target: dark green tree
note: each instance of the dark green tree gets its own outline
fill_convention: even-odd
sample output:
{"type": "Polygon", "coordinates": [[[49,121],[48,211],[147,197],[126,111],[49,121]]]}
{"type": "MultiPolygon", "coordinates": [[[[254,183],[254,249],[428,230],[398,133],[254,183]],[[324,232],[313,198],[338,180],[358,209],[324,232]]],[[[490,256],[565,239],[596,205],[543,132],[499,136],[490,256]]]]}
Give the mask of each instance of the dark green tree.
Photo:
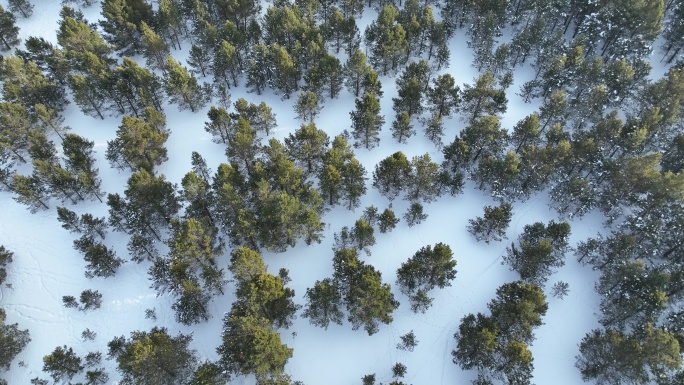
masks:
{"type": "Polygon", "coordinates": [[[423,206],[420,202],[412,202],[409,208],[403,217],[409,227],[419,224],[427,219],[428,215],[424,213],[423,206]]]}
{"type": "Polygon", "coordinates": [[[406,182],[411,179],[412,171],[411,164],[401,150],[395,153],[379,162],[373,173],[373,186],[379,190],[381,194],[391,200],[395,198],[407,187],[406,182]]]}
{"type": "Polygon", "coordinates": [[[184,67],[177,61],[170,56],[168,56],[164,65],[165,72],[164,85],[171,102],[178,104],[180,110],[190,109],[193,113],[204,107],[208,101],[208,96],[206,91],[199,84],[196,78],[184,67]]]}
{"type": "Polygon", "coordinates": [[[319,173],[322,167],[325,153],[330,141],[328,135],[322,130],[317,128],[313,122],[308,124],[303,124],[295,132],[291,134],[284,140],[288,153],[308,175],[319,173]]]}
{"type": "MultiPolygon", "coordinates": [[[[26,347],[31,340],[30,335],[28,330],[23,330],[19,329],[18,324],[5,324],[6,314],[4,309],[0,308],[0,343],[2,343],[3,348],[0,352],[0,371],[6,371],[10,369],[10,366],[15,357],[26,347]]],[[[0,258],[6,255],[4,247],[0,247],[0,258]]]]}
{"type": "Polygon", "coordinates": [[[129,168],[133,171],[144,170],[152,172],[155,166],[158,166],[168,159],[165,143],[170,133],[162,123],[162,127],[157,127],[147,119],[124,116],[118,130],[116,139],[108,142],[106,157],[112,166],[119,169],[129,168]]]}
{"type": "Polygon", "coordinates": [[[27,0],[8,0],[8,6],[10,11],[14,13],[20,13],[24,18],[28,18],[32,15],[34,6],[27,0]]]}
{"type": "Polygon", "coordinates": [[[12,47],[18,45],[20,41],[18,37],[19,28],[16,25],[16,19],[14,15],[10,12],[5,10],[0,5],[0,42],[2,42],[2,51],[8,51],[12,49],[12,47]]]}
{"type": "Polygon", "coordinates": [[[52,353],[43,357],[43,371],[49,373],[55,382],[60,382],[64,380],[71,380],[78,374],[83,371],[82,359],[74,352],[72,348],[66,346],[55,348],[52,353]]]}
{"type": "Polygon", "coordinates": [[[322,108],[319,104],[318,97],[316,93],[311,91],[306,91],[298,95],[294,108],[297,118],[298,119],[305,122],[312,122],[319,115],[322,108]]]}
{"type": "Polygon", "coordinates": [[[315,326],[327,328],[331,322],[341,325],[343,320],[344,315],[341,309],[342,303],[342,297],[338,288],[334,281],[329,278],[327,278],[322,281],[317,281],[312,288],[308,288],[306,294],[307,303],[302,314],[303,317],[308,318],[310,323],[315,326]]]}
{"type": "Polygon", "coordinates": [[[564,258],[569,248],[568,240],[570,233],[570,225],[566,222],[557,223],[551,220],[547,226],[539,222],[525,226],[523,232],[518,239],[518,247],[513,243],[507,250],[507,254],[503,257],[505,262],[515,271],[519,273],[523,281],[538,285],[544,285],[554,270],[564,265],[564,258]]]}
{"type": "Polygon", "coordinates": [[[117,369],[122,376],[121,383],[126,385],[130,384],[143,385],[162,384],[176,385],[187,384],[192,377],[197,365],[197,359],[195,351],[190,349],[191,336],[180,334],[174,337],[168,334],[167,329],[154,327],[149,332],[141,331],[131,332],[130,338],[116,337],[108,343],[109,356],[117,361],[117,369]]]}
{"type": "Polygon", "coordinates": [[[407,139],[416,133],[411,123],[411,117],[407,112],[403,111],[398,113],[396,117],[391,126],[392,136],[394,138],[400,143],[406,143],[407,139]]]}
{"type": "Polygon", "coordinates": [[[427,246],[420,249],[397,270],[397,284],[403,293],[409,296],[412,306],[415,302],[414,297],[420,290],[424,294],[436,287],[443,288],[451,285],[451,281],[456,277],[456,262],[453,258],[453,254],[450,247],[442,243],[438,243],[433,247],[427,246]]]}
{"type": "Polygon", "coordinates": [[[510,223],[512,216],[512,206],[508,203],[502,203],[497,207],[489,206],[484,206],[484,216],[469,220],[468,231],[479,241],[483,240],[487,243],[493,241],[497,242],[506,238],[506,230],[510,223]]]}
{"type": "Polygon", "coordinates": [[[378,224],[380,233],[385,233],[390,231],[396,227],[400,220],[396,217],[395,213],[391,209],[387,208],[378,216],[378,224]]]}
{"type": "Polygon", "coordinates": [[[356,141],[355,146],[359,147],[363,146],[367,149],[371,149],[375,147],[380,143],[379,134],[384,124],[384,116],[380,115],[380,105],[379,100],[374,93],[365,93],[362,97],[355,100],[355,110],[349,113],[352,121],[353,136],[356,141]]]}

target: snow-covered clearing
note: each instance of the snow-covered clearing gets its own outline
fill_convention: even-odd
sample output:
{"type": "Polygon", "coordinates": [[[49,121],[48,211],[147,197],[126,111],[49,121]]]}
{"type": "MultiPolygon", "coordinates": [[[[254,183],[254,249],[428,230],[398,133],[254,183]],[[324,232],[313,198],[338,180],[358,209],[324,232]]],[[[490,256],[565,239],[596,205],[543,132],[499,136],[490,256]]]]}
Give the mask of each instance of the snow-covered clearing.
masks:
{"type": "MultiPolygon", "coordinates": [[[[352,331],[349,324],[322,329],[310,326],[307,319],[298,318],[290,329],[283,331],[283,339],[295,351],[285,370],[306,384],[358,384],[364,374],[376,373],[379,382],[390,382],[392,365],[399,361],[409,368],[404,382],[416,385],[465,384],[475,376],[464,372],[452,363],[453,335],[461,318],[469,312],[487,312],[486,305],[501,284],[515,280],[517,276],[501,263],[506,246],[520,234],[524,225],[556,218],[543,195],[534,196],[528,201],[514,203],[514,217],[508,232],[508,241],[490,244],[478,243],[466,232],[467,220],[482,214],[482,207],[495,201],[468,183],[463,195],[453,197],[445,196],[426,206],[427,220],[411,229],[402,221],[392,233],[379,234],[371,255],[361,257],[382,272],[384,281],[392,283],[395,296],[402,302],[393,323],[370,337],[362,330],[352,331]],[[396,269],[422,246],[445,242],[454,250],[458,272],[452,287],[433,291],[434,304],[425,314],[412,314],[406,297],[394,287],[396,269]],[[395,349],[399,337],[413,329],[419,342],[413,353],[395,349]]],[[[173,332],[193,333],[193,346],[203,358],[216,359],[215,347],[220,343],[221,316],[230,309],[233,285],[229,286],[226,295],[211,302],[214,316],[209,322],[187,328],[174,322],[170,297],[157,297],[147,277],[148,263],[126,263],[113,278],[85,279],[82,255],[71,247],[74,237],[59,226],[54,208],[32,215],[8,193],[0,193],[0,243],[16,254],[9,268],[10,287],[0,287],[0,305],[6,309],[9,322],[30,330],[32,341],[18,357],[10,372],[1,374],[10,384],[28,384],[31,378],[42,377],[42,357],[61,344],[73,347],[80,356],[90,351],[106,352],[106,343],[114,337],[160,325],[173,332]],[[103,292],[102,309],[85,313],[62,307],[61,296],[79,294],[87,288],[103,292]],[[97,333],[95,341],[82,341],[81,332],[87,328],[97,333]],[[145,318],[145,309],[156,308],[157,322],[145,318]]],[[[574,385],[582,382],[574,365],[577,346],[584,334],[598,325],[596,317],[598,299],[593,288],[597,273],[581,266],[569,254],[566,265],[548,281],[547,294],[555,281],[562,280],[570,284],[570,294],[561,301],[549,296],[549,310],[531,348],[534,355],[534,382],[540,384],[574,385]]],[[[302,244],[282,254],[263,253],[272,274],[282,267],[289,269],[298,304],[304,304],[303,294],[315,281],[332,275],[332,234],[360,217],[362,208],[372,204],[382,210],[390,203],[373,189],[368,181],[368,193],[355,213],[339,207],[326,214],[327,232],[322,244],[310,246],[302,244]]],[[[197,113],[178,112],[176,106],[167,105],[165,110],[171,135],[167,144],[170,159],[157,170],[176,184],[190,168],[190,152],[199,151],[214,170],[225,159],[223,146],[215,144],[203,129],[207,108],[197,113]]],[[[122,192],[129,174],[111,169],[104,158],[107,141],[113,139],[121,118],[109,118],[103,121],[83,116],[73,103],[64,114],[72,131],[95,141],[103,189],[108,193],[122,192]]],[[[378,161],[400,149],[409,157],[427,153],[438,162],[442,154],[420,133],[405,145],[395,143],[388,128],[394,118],[390,99],[396,95],[394,79],[384,77],[382,107],[386,122],[379,148],[369,151],[360,148],[355,152],[370,174],[378,161]]],[[[60,5],[58,0],[37,1],[33,17],[18,20],[22,38],[37,34],[54,42],[60,5]]],[[[292,109],[293,99],[283,100],[269,92],[261,96],[233,90],[232,101],[244,96],[250,102],[265,101],[277,114],[278,127],[274,136],[281,140],[300,126],[292,109]]],[[[328,100],[316,124],[332,137],[350,127],[349,113],[353,108],[353,96],[344,91],[338,100],[328,100]]],[[[472,82],[477,73],[470,65],[472,57],[461,30],[451,42],[451,73],[459,84],[472,82]]],[[[524,70],[516,73],[516,82],[510,87],[508,112],[501,124],[509,129],[538,105],[525,104],[515,95],[526,76],[524,70]]],[[[602,230],[601,217],[589,215],[582,220],[572,222],[571,245],[602,230]]],[[[80,214],[88,212],[98,216],[107,216],[107,206],[98,202],[83,202],[70,208],[80,214]]],[[[111,232],[106,239],[122,258],[126,256],[126,236],[111,232]]],[[[463,123],[456,118],[447,122],[447,143],[462,128],[463,123]]],[[[99,4],[82,10],[91,23],[99,19],[99,4]]],[[[396,200],[392,205],[398,216],[405,212],[409,204],[396,200]]],[[[113,361],[106,361],[112,384],[118,382],[113,361]]],[[[361,22],[369,22],[375,16],[368,11],[361,22]]],[[[234,383],[250,383],[254,380],[238,378],[234,383]]],[[[227,257],[220,264],[227,266],[227,257]]]]}

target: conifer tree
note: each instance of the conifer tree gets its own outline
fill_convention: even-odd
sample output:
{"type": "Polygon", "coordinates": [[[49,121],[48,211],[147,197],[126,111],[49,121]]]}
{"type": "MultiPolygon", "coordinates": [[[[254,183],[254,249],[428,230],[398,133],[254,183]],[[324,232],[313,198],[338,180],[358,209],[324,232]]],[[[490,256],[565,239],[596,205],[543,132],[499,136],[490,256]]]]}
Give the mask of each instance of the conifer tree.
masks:
{"type": "Polygon", "coordinates": [[[5,10],[0,5],[0,41],[2,44],[2,51],[8,51],[12,49],[12,47],[18,45],[20,41],[18,37],[19,28],[16,25],[16,19],[14,15],[10,12],[5,10]]]}
{"type": "Polygon", "coordinates": [[[196,78],[184,67],[169,55],[164,66],[166,72],[164,82],[166,91],[172,103],[178,104],[180,110],[190,109],[193,113],[204,107],[208,101],[208,96],[205,90],[199,84],[196,78]]]}
{"type": "Polygon", "coordinates": [[[350,113],[352,123],[353,135],[356,140],[355,146],[359,147],[363,146],[367,149],[371,149],[375,147],[380,143],[379,134],[384,123],[384,116],[380,115],[380,106],[379,99],[373,94],[369,93],[365,93],[362,97],[355,100],[356,109],[350,113]]]}
{"type": "Polygon", "coordinates": [[[512,215],[510,203],[503,203],[496,207],[488,206],[484,207],[484,216],[469,220],[468,231],[479,241],[484,240],[487,244],[491,241],[500,241],[506,237],[505,232],[509,225],[512,215]]]}
{"type": "Polygon", "coordinates": [[[27,0],[8,0],[9,10],[14,13],[20,13],[24,18],[28,18],[32,15],[34,6],[27,0]]]}
{"type": "Polygon", "coordinates": [[[169,131],[165,128],[163,123],[160,128],[156,126],[148,119],[124,116],[118,130],[116,139],[108,142],[108,147],[106,153],[106,157],[113,167],[120,169],[130,168],[132,171],[145,170],[152,172],[155,167],[167,160],[167,151],[164,145],[169,135],[169,131]]]}

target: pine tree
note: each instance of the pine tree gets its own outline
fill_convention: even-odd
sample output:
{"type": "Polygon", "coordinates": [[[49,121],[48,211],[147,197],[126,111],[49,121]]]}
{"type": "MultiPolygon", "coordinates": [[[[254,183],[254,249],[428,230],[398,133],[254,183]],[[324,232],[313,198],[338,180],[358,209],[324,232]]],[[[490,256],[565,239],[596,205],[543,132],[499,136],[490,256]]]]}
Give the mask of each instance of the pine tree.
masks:
{"type": "Polygon", "coordinates": [[[203,88],[199,84],[196,78],[190,74],[186,68],[170,56],[168,56],[164,67],[166,71],[164,82],[166,91],[172,103],[177,103],[180,110],[190,109],[193,113],[205,106],[208,100],[208,96],[203,88]]]}
{"type": "Polygon", "coordinates": [[[70,380],[79,373],[83,371],[82,359],[74,352],[72,348],[66,346],[55,348],[52,353],[43,357],[43,371],[49,373],[55,382],[60,382],[64,380],[70,380]]]}
{"type": "Polygon", "coordinates": [[[95,197],[102,203],[101,197],[104,193],[100,190],[101,186],[101,180],[98,175],[98,170],[95,166],[95,158],[93,152],[94,142],[75,134],[66,134],[62,142],[65,166],[66,170],[76,178],[78,186],[78,190],[81,190],[84,197],[95,197]]]}
{"type": "Polygon", "coordinates": [[[5,10],[0,5],[0,41],[3,44],[2,51],[8,51],[12,49],[12,47],[18,45],[20,41],[18,37],[19,28],[16,25],[16,19],[14,15],[10,12],[5,10]]]}
{"type": "Polygon", "coordinates": [[[169,131],[164,127],[158,128],[147,119],[124,116],[118,130],[116,139],[109,141],[106,156],[112,166],[119,169],[129,168],[133,171],[146,170],[151,173],[155,167],[167,160],[167,151],[164,145],[169,135],[169,131]]]}
{"type": "Polygon", "coordinates": [[[366,93],[362,97],[355,100],[356,109],[350,113],[352,123],[353,135],[356,140],[355,146],[359,147],[363,146],[367,149],[371,149],[377,146],[380,140],[379,133],[384,123],[384,116],[380,115],[380,108],[379,99],[373,94],[366,93]]]}
{"type": "Polygon", "coordinates": [[[341,325],[343,320],[343,313],[340,308],[342,304],[342,298],[338,289],[335,284],[329,277],[321,281],[316,281],[313,288],[308,288],[305,295],[307,299],[307,304],[302,314],[302,317],[309,318],[309,322],[315,326],[327,328],[331,322],[341,325]]]}
{"type": "Polygon", "coordinates": [[[165,41],[143,21],[140,26],[141,40],[143,55],[146,59],[147,66],[159,70],[165,71],[166,62],[170,52],[168,45],[164,42],[165,41]]]}
{"type": "Polygon", "coordinates": [[[306,122],[312,122],[319,115],[322,108],[319,104],[318,97],[316,93],[309,91],[305,91],[299,95],[295,104],[294,108],[296,113],[297,119],[306,122]]]}
{"type": "Polygon", "coordinates": [[[189,347],[193,337],[187,335],[179,334],[175,337],[168,334],[167,329],[154,327],[149,331],[133,331],[128,339],[123,336],[116,337],[108,343],[110,357],[116,359],[117,369],[122,376],[121,383],[128,385],[136,384],[143,385],[163,384],[176,385],[185,384],[191,379],[197,365],[196,352],[189,347]]]}
{"type": "Polygon", "coordinates": [[[435,287],[443,288],[447,286],[451,286],[451,281],[456,277],[456,262],[453,258],[453,254],[450,247],[442,243],[438,243],[434,247],[428,246],[421,248],[397,270],[397,284],[403,293],[409,296],[414,312],[419,309],[425,310],[433,300],[427,297],[427,292],[435,287]],[[423,302],[428,306],[415,306],[423,302]],[[420,298],[424,297],[428,300],[422,299],[420,298]]]}
{"type": "Polygon", "coordinates": [[[345,83],[347,88],[355,97],[359,97],[361,90],[363,80],[367,73],[371,70],[370,66],[366,63],[366,57],[362,50],[356,49],[349,57],[344,67],[345,83]]]}
{"type": "Polygon", "coordinates": [[[214,57],[211,69],[214,75],[214,79],[216,83],[221,82],[226,85],[227,88],[238,86],[238,79],[242,71],[242,65],[241,65],[236,47],[231,44],[226,40],[222,40],[220,46],[214,53],[214,57]]]}
{"type": "Polygon", "coordinates": [[[407,112],[403,111],[398,113],[395,120],[392,124],[391,130],[392,132],[392,137],[396,139],[400,143],[406,143],[406,139],[410,137],[416,133],[411,123],[411,117],[407,112]]]}
{"type": "Polygon", "coordinates": [[[429,110],[435,115],[442,117],[446,117],[451,116],[452,112],[457,109],[460,100],[459,97],[460,88],[455,83],[455,79],[449,74],[443,74],[433,79],[432,87],[429,87],[427,91],[427,102],[429,110]]]}
{"type": "Polygon", "coordinates": [[[322,130],[318,129],[313,122],[308,124],[303,124],[295,132],[291,134],[284,140],[288,153],[309,176],[319,172],[323,165],[324,155],[330,141],[328,135],[322,130]]]}
{"type": "Polygon", "coordinates": [[[21,13],[24,18],[28,18],[32,15],[34,6],[27,0],[8,0],[9,10],[14,13],[21,13]]]}
{"type": "Polygon", "coordinates": [[[510,265],[511,269],[517,271],[520,275],[522,280],[537,285],[542,285],[547,281],[549,276],[553,273],[553,269],[564,265],[564,255],[568,249],[568,239],[570,232],[570,225],[566,222],[557,223],[551,220],[548,225],[538,222],[524,227],[524,232],[519,237],[518,242],[519,248],[513,243],[504,257],[504,261],[510,265]]]}
{"type": "Polygon", "coordinates": [[[511,205],[508,203],[503,203],[496,207],[488,206],[484,207],[484,216],[469,220],[468,231],[479,241],[484,240],[487,244],[491,241],[497,242],[506,238],[505,232],[509,225],[512,216],[511,205]]]}
{"type": "MultiPolygon", "coordinates": [[[[28,330],[22,330],[18,328],[18,324],[5,324],[6,314],[4,309],[0,308],[0,342],[4,348],[0,352],[0,371],[6,371],[10,369],[10,366],[15,357],[26,347],[31,340],[30,335],[28,330]]],[[[5,251],[4,247],[0,246],[0,259],[5,251]]]]}
{"type": "Polygon", "coordinates": [[[407,198],[412,201],[421,200],[425,202],[430,202],[434,200],[438,193],[438,186],[439,166],[431,160],[430,156],[426,153],[425,155],[413,157],[411,161],[411,172],[408,180],[404,182],[407,187],[407,198]]]}
{"type": "Polygon", "coordinates": [[[187,61],[188,65],[192,68],[192,73],[205,77],[210,73],[211,69],[210,60],[211,56],[207,49],[201,46],[196,45],[192,44],[187,61]]]}
{"type": "Polygon", "coordinates": [[[420,202],[415,202],[410,205],[408,211],[404,215],[404,219],[409,227],[419,224],[427,219],[428,215],[423,212],[423,206],[420,202]]]}
{"type": "Polygon", "coordinates": [[[381,194],[391,200],[395,198],[407,187],[406,183],[410,178],[412,169],[409,161],[403,153],[399,151],[384,159],[377,164],[373,175],[373,186],[379,190],[381,194]]]}
{"type": "Polygon", "coordinates": [[[394,212],[390,208],[386,209],[379,215],[378,220],[379,231],[382,233],[388,232],[395,228],[400,220],[396,217],[394,212]]]}
{"type": "Polygon", "coordinates": [[[83,311],[99,309],[101,305],[102,299],[102,295],[99,291],[95,290],[95,291],[89,289],[84,291],[80,295],[79,300],[81,304],[79,310],[83,311]]]}

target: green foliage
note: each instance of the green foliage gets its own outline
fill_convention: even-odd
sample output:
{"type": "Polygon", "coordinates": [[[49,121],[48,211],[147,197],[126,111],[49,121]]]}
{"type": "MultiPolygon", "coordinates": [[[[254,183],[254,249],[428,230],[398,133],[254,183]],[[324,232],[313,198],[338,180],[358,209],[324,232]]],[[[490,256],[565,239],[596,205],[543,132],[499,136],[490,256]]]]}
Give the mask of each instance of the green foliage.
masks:
{"type": "Polygon", "coordinates": [[[119,169],[130,168],[133,172],[144,169],[149,172],[153,171],[154,167],[159,165],[168,159],[165,143],[170,133],[162,122],[162,127],[158,127],[147,119],[124,116],[118,130],[116,139],[108,142],[106,157],[112,166],[119,169]]]}
{"type": "Polygon", "coordinates": [[[615,384],[627,381],[634,381],[640,383],[648,383],[654,381],[660,381],[672,376],[682,367],[682,360],[680,352],[680,346],[674,334],[668,331],[646,324],[644,328],[631,334],[627,334],[613,329],[599,330],[594,330],[586,335],[580,344],[580,353],[577,357],[576,365],[580,372],[584,381],[593,381],[597,384],[615,384]]]}
{"type": "Polygon", "coordinates": [[[380,143],[379,134],[385,121],[384,116],[380,115],[380,103],[378,97],[372,93],[366,93],[355,100],[355,110],[349,113],[352,121],[353,136],[356,140],[355,147],[364,147],[367,149],[371,149],[375,147],[380,143]]]}
{"type": "Polygon", "coordinates": [[[168,334],[167,329],[154,327],[149,332],[141,331],[131,332],[130,338],[118,337],[108,343],[110,357],[116,359],[118,372],[122,375],[121,384],[128,384],[145,385],[162,384],[177,385],[186,384],[192,377],[197,365],[197,359],[195,351],[189,348],[192,336],[180,334],[174,337],[168,334]]]}
{"type": "Polygon", "coordinates": [[[488,206],[484,206],[484,216],[469,220],[468,231],[479,241],[483,240],[487,243],[493,241],[497,242],[506,238],[505,232],[509,225],[512,217],[511,205],[508,203],[503,203],[496,207],[488,206]]]}
{"type": "Polygon", "coordinates": [[[75,354],[72,348],[65,346],[61,347],[57,346],[52,353],[43,357],[43,371],[49,373],[55,382],[59,382],[63,380],[71,380],[76,375],[83,371],[82,360],[79,356],[75,354]]]}
{"type": "Polygon", "coordinates": [[[428,215],[424,213],[422,204],[418,202],[412,202],[409,208],[403,217],[409,227],[419,224],[427,219],[428,215]]]}
{"type": "MultiPolygon", "coordinates": [[[[10,366],[15,357],[26,347],[31,340],[30,335],[28,330],[20,330],[17,324],[5,324],[6,314],[4,309],[0,308],[0,342],[4,348],[0,350],[0,371],[6,371],[10,369],[10,366]]],[[[0,247],[0,248],[4,254],[4,248],[0,247]]],[[[0,258],[4,255],[0,253],[0,258]]],[[[3,262],[7,261],[6,258],[3,262]]]]}
{"type": "MultiPolygon", "coordinates": [[[[433,247],[429,245],[420,249],[397,270],[397,284],[400,288],[402,292],[410,297],[412,303],[426,303],[425,297],[428,291],[436,287],[443,288],[451,285],[451,281],[456,277],[456,262],[453,258],[453,254],[449,246],[442,243],[438,243],[433,247]]],[[[423,308],[426,306],[418,306],[415,308],[423,308]]],[[[431,300],[427,300],[428,307],[431,300]]]]}
{"type": "Polygon", "coordinates": [[[342,325],[344,315],[341,309],[342,299],[339,289],[333,280],[327,278],[322,281],[316,281],[313,288],[308,288],[305,295],[307,299],[307,304],[302,314],[303,317],[308,318],[310,323],[315,326],[327,328],[331,322],[342,325]]]}
{"type": "Polygon", "coordinates": [[[511,269],[518,272],[524,281],[538,285],[543,285],[555,269],[564,265],[564,254],[569,250],[568,239],[570,232],[570,225],[566,222],[557,223],[551,220],[548,225],[538,222],[531,225],[526,225],[518,240],[518,248],[514,243],[507,250],[507,254],[503,257],[505,262],[510,265],[511,269]]]}
{"type": "Polygon", "coordinates": [[[10,12],[5,10],[0,5],[0,42],[3,44],[2,51],[8,51],[12,49],[12,47],[19,44],[20,40],[18,37],[19,28],[16,25],[16,19],[14,15],[10,12]]]}
{"type": "Polygon", "coordinates": [[[6,281],[7,277],[7,272],[6,268],[10,262],[11,263],[13,259],[14,253],[6,249],[4,246],[0,245],[0,286],[6,281]]]}
{"type": "Polygon", "coordinates": [[[400,338],[401,342],[397,344],[397,349],[412,352],[417,345],[418,341],[413,331],[410,331],[410,332],[404,335],[400,336],[400,338]]]}
{"type": "Polygon", "coordinates": [[[224,319],[224,332],[222,336],[222,342],[217,349],[219,356],[219,365],[230,373],[244,375],[254,374],[259,378],[280,373],[282,372],[286,363],[292,356],[293,350],[281,342],[280,335],[272,329],[269,321],[252,314],[244,315],[236,315],[231,313],[224,319]]]}
{"type": "Polygon", "coordinates": [[[177,104],[180,110],[190,109],[193,113],[204,107],[208,101],[209,96],[205,90],[199,84],[196,78],[183,66],[169,55],[166,59],[164,66],[165,73],[164,80],[164,85],[171,102],[177,104]]]}

